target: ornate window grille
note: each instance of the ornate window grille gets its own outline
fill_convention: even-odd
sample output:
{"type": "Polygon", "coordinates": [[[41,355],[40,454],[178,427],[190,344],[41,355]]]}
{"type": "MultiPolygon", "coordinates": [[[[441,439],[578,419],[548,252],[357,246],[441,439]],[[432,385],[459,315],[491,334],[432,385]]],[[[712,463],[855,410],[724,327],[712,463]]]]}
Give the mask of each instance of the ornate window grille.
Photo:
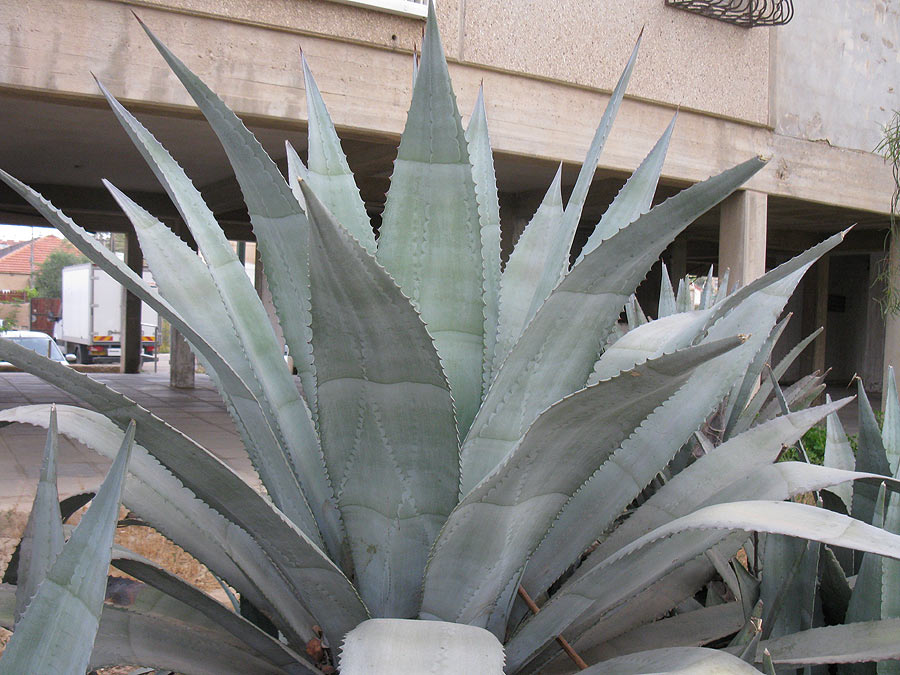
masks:
{"type": "Polygon", "coordinates": [[[793,16],[793,7],[792,0],[666,0],[666,4],[709,17],[744,27],[763,26],[774,26],[787,24],[793,16]]]}

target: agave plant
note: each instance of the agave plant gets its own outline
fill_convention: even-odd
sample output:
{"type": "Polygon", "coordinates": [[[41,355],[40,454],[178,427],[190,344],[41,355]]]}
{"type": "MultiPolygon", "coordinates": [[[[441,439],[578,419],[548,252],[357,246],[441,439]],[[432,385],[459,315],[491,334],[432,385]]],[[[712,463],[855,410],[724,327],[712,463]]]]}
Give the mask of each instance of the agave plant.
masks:
{"type": "MultiPolygon", "coordinates": [[[[151,39],[204,113],[226,150],[245,198],[279,321],[300,376],[289,375],[265,310],[202,197],[164,147],[100,85],[114,112],[178,208],[198,245],[200,256],[110,182],[105,183],[131,221],[160,289],[154,290],[36,192],[4,172],[0,176],[92,259],[182,332],[220,391],[265,489],[260,495],[208,451],[123,396],[80,374],[0,340],[0,356],[70,392],[92,408],[31,406],[2,412],[0,420],[47,425],[84,443],[111,456],[133,422],[134,442],[122,499],[129,509],[203,562],[254,608],[251,622],[133,553],[99,542],[94,549],[74,542],[79,567],[105,569],[106,559],[144,584],[105,602],[93,648],[88,639],[35,655],[38,626],[66,626],[87,603],[52,561],[58,542],[40,566],[20,566],[18,588],[3,587],[3,621],[22,645],[0,661],[2,672],[77,672],[85,666],[130,663],[191,673],[316,673],[339,667],[344,674],[401,672],[521,673],[581,667],[556,658],[562,649],[576,660],[604,645],[591,672],[756,672],[751,662],[767,663],[763,643],[748,638],[755,597],[742,566],[729,563],[752,532],[771,532],[900,559],[900,537],[840,513],[783,500],[846,481],[898,483],[875,473],[775,462],[783,447],[845,402],[788,413],[749,428],[676,474],[636,509],[633,504],[726,395],[741,383],[804,271],[843,237],[838,234],[725,298],[639,326],[608,346],[621,310],[650,267],[679,232],[764,166],[756,157],[650,208],[673,125],[618,194],[571,270],[568,256],[593,173],[635,62],[637,46],[608,105],[566,206],[557,176],[501,273],[498,204],[483,98],[464,132],[431,7],[422,56],[377,242],[325,106],[304,60],[309,121],[308,163],[288,146],[288,181],[237,117],[148,30],[151,39]],[[697,608],[693,596],[718,574],[734,588],[723,609],[697,608]],[[651,652],[634,649],[634,634],[646,628],[667,634],[651,652]],[[733,653],[696,647],[738,633],[733,653]],[[67,602],[37,601],[57,586],[67,602]],[[686,617],[704,627],[693,633],[682,628],[686,617]]],[[[833,661],[853,660],[866,650],[837,638],[833,661]]],[[[896,624],[881,620],[868,626],[872,641],[896,634],[896,624]]],[[[795,663],[798,651],[784,648],[774,663],[795,663]]],[[[50,645],[64,639],[48,628],[39,639],[50,645]]],[[[875,658],[899,658],[895,651],[870,649],[875,658]]]]}

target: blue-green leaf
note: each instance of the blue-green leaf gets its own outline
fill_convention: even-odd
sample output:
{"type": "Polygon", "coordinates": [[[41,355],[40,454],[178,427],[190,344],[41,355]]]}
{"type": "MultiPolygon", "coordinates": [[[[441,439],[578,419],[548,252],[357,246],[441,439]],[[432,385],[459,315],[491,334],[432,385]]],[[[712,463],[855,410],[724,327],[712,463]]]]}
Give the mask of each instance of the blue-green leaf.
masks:
{"type": "Polygon", "coordinates": [[[128,428],[117,456],[107,476],[88,510],[48,572],[19,622],[0,660],[0,672],[4,675],[21,675],[27,673],[78,673],[86,671],[99,624],[113,539],[118,515],[121,494],[134,437],[134,422],[128,428]]]}
{"type": "Polygon", "coordinates": [[[320,411],[319,420],[322,443],[346,529],[361,596],[375,616],[409,618],[418,614],[422,578],[429,549],[448,514],[456,503],[459,479],[458,452],[453,401],[432,340],[416,310],[376,260],[328,212],[306,183],[301,183],[311,225],[310,266],[313,336],[319,376],[320,411]]]}
{"type": "Polygon", "coordinates": [[[481,402],[483,366],[485,313],[481,225],[468,148],[439,37],[434,9],[430,5],[421,62],[406,125],[402,135],[384,210],[377,257],[422,315],[441,358],[456,405],[459,434],[464,437],[481,402]]]}

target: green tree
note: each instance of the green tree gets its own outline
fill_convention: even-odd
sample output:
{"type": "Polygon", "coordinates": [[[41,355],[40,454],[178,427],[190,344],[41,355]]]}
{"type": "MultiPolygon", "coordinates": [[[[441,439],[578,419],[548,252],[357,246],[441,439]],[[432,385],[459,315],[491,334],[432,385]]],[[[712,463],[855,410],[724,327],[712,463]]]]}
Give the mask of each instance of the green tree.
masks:
{"type": "Polygon", "coordinates": [[[61,297],[61,271],[63,267],[87,261],[83,256],[62,250],[58,250],[51,253],[40,266],[35,278],[35,287],[36,297],[49,298],[56,298],[61,297]]]}

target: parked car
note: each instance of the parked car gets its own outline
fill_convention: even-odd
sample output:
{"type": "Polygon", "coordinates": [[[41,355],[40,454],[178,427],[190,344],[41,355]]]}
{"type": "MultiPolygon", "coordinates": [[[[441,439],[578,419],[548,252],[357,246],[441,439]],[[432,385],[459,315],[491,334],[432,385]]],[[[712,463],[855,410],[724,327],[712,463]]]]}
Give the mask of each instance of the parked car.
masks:
{"type": "MultiPolygon", "coordinates": [[[[8,339],[18,344],[55,361],[67,364],[76,360],[76,356],[72,354],[64,354],[54,339],[45,333],[35,331],[11,330],[0,332],[0,337],[8,339]]],[[[7,362],[0,361],[0,365],[11,365],[7,362]]]]}

